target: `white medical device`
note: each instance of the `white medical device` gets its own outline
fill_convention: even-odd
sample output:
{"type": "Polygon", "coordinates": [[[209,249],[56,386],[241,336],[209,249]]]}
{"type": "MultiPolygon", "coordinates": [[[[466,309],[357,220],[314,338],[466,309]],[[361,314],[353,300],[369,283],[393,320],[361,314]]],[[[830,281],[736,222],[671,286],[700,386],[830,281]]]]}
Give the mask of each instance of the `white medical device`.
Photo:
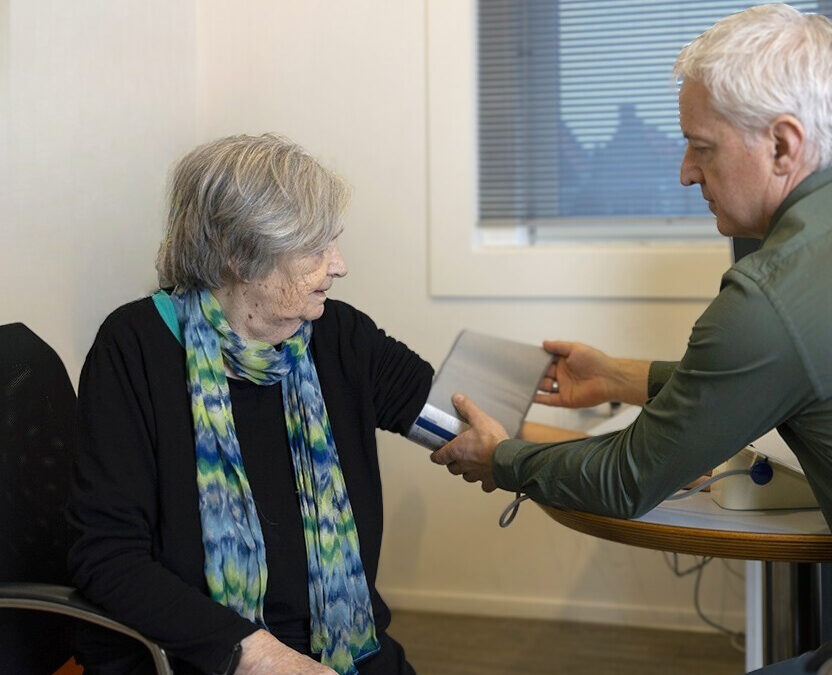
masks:
{"type": "Polygon", "coordinates": [[[763,453],[758,440],[753,447],[747,447],[725,462],[714,469],[713,475],[720,478],[711,487],[711,496],[714,502],[725,509],[736,510],[755,510],[820,508],[798,462],[785,457],[779,452],[768,455],[763,453]],[[731,475],[726,474],[737,471],[750,471],[764,461],[770,468],[771,478],[763,483],[754,482],[752,474],[735,473],[731,475]]]}

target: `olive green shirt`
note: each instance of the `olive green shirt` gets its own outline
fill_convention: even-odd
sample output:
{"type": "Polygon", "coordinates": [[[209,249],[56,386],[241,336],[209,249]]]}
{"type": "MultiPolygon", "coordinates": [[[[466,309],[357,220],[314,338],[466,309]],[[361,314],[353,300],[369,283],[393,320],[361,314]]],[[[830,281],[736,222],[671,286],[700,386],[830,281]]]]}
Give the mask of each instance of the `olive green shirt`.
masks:
{"type": "Polygon", "coordinates": [[[832,227],[832,173],[832,169],[813,173],[797,186],[778,209],[760,249],[739,261],[723,276],[719,294],[694,325],[685,354],[679,363],[653,362],[650,368],[647,402],[636,421],[622,431],[561,443],[535,444],[513,439],[498,444],[494,459],[494,477],[499,488],[522,491],[540,503],[627,518],[641,516],[674,491],[725,460],[774,427],[797,456],[827,520],[832,525],[832,227]]]}

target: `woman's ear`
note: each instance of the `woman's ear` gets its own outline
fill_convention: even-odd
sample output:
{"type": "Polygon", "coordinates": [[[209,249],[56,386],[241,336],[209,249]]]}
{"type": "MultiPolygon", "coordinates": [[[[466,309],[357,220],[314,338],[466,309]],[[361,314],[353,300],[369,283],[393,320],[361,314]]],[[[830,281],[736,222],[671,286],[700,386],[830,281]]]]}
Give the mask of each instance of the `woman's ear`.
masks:
{"type": "Polygon", "coordinates": [[[777,117],[772,123],[770,129],[774,144],[774,170],[776,175],[788,175],[803,167],[805,144],[805,131],[803,126],[797,118],[789,114],[784,114],[777,117]]]}
{"type": "Polygon", "coordinates": [[[230,281],[235,282],[247,283],[250,281],[241,273],[241,267],[238,261],[233,258],[229,258],[226,263],[226,264],[230,279],[225,280],[226,282],[230,281]]]}

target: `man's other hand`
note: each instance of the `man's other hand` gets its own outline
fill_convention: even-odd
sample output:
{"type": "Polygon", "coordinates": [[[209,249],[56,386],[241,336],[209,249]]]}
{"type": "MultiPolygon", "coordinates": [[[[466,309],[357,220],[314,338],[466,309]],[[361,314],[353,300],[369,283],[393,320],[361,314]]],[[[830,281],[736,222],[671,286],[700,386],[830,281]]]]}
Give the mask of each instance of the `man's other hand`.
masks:
{"type": "Polygon", "coordinates": [[[453,398],[454,405],[462,418],[471,427],[441,448],[432,453],[431,460],[436,463],[447,466],[450,473],[461,476],[468,482],[482,482],[482,491],[491,492],[496,489],[493,474],[493,458],[496,446],[502,441],[508,439],[508,434],[501,424],[481,410],[468,398],[462,394],[455,394],[453,398]]]}

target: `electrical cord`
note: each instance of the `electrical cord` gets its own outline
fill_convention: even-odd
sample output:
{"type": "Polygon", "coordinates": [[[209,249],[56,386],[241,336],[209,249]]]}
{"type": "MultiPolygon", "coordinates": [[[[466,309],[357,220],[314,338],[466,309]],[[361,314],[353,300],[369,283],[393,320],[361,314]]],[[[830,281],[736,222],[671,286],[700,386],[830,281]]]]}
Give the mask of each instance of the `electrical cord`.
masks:
{"type": "Polygon", "coordinates": [[[727,571],[736,577],[741,580],[745,580],[745,575],[731,567],[726,559],[720,557],[719,561],[720,560],[727,571]]]}
{"type": "Polygon", "coordinates": [[[765,485],[771,481],[773,476],[773,470],[766,457],[758,460],[748,469],[737,469],[721,472],[715,475],[692,488],[678,492],[666,498],[668,500],[676,500],[686,498],[696,494],[717,481],[730,476],[741,475],[749,475],[754,483],[758,485],[765,485]]]}
{"type": "MultiPolygon", "coordinates": [[[[704,569],[715,558],[706,556],[683,571],[679,566],[679,554],[672,553],[672,564],[667,552],[662,552],[664,560],[675,576],[681,578],[695,573],[694,594],[694,607],[697,614],[703,622],[729,637],[731,646],[737,650],[744,653],[745,632],[739,631],[734,631],[709,618],[701,608],[699,596],[702,576],[704,569]]],[[[502,513],[499,519],[500,528],[508,527],[513,521],[519,509],[520,504],[530,497],[517,492],[515,498],[502,513]]],[[[736,470],[723,473],[720,477],[729,475],[750,474],[751,470],[736,470]]],[[[744,578],[742,574],[731,568],[723,558],[723,563],[730,573],[739,578],[744,578]]],[[[693,494],[715,480],[710,480],[694,489],[689,493],[693,494]]],[[[681,496],[687,496],[686,492],[681,496]]]]}
{"type": "Polygon", "coordinates": [[[664,558],[665,562],[674,574],[676,576],[680,578],[696,572],[703,568],[710,562],[710,558],[705,557],[702,561],[697,562],[687,569],[683,570],[679,570],[679,554],[675,553],[672,554],[672,564],[670,561],[670,555],[666,552],[663,551],[662,554],[664,558]]]}
{"type": "MultiPolygon", "coordinates": [[[[700,606],[699,597],[699,590],[704,569],[704,564],[696,573],[694,592],[694,605],[697,613],[701,620],[712,627],[730,637],[730,643],[736,650],[745,653],[745,635],[744,631],[733,631],[711,619],[705,615],[700,606]]],[[[709,563],[712,558],[706,559],[709,563]]]]}
{"type": "MultiPolygon", "coordinates": [[[[734,631],[707,617],[701,608],[699,596],[702,576],[704,569],[714,558],[709,556],[704,557],[690,567],[684,570],[679,570],[678,554],[673,553],[673,563],[671,564],[667,552],[662,552],[665,561],[676,576],[681,578],[690,574],[695,574],[694,593],[694,607],[697,614],[702,621],[720,632],[730,637],[730,643],[737,651],[744,652],[745,633],[741,631],[734,631]]],[[[736,574],[735,570],[730,570],[736,574]]]]}
{"type": "Polygon", "coordinates": [[[687,490],[682,491],[666,497],[666,500],[676,500],[689,497],[701,491],[705,488],[708,487],[717,481],[729,476],[736,475],[745,475],[749,474],[749,470],[737,469],[720,473],[687,490]]]}

